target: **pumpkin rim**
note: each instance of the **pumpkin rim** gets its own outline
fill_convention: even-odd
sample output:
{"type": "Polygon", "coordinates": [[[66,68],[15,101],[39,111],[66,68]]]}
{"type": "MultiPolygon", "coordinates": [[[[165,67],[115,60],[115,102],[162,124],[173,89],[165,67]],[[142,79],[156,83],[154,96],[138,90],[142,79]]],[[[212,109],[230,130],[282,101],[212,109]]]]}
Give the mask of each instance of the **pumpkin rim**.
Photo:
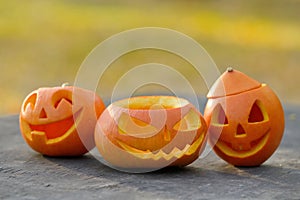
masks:
{"type": "Polygon", "coordinates": [[[112,103],[112,105],[122,108],[133,110],[159,110],[174,109],[181,108],[186,106],[191,103],[187,100],[179,97],[173,96],[135,96],[137,97],[132,97],[120,100],[112,103]]]}

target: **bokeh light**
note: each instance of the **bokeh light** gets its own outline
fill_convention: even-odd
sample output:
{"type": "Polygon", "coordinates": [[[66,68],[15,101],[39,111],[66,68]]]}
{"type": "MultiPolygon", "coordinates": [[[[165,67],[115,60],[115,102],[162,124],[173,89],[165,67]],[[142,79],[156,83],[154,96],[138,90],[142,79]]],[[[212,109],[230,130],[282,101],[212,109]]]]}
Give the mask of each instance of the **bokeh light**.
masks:
{"type": "MultiPolygon", "coordinates": [[[[172,0],[162,1],[155,0],[143,1],[97,1],[93,0],[81,1],[61,0],[45,1],[31,0],[24,2],[13,0],[8,1],[0,0],[0,115],[17,114],[23,100],[28,93],[39,87],[60,85],[65,82],[73,83],[76,73],[84,59],[95,46],[112,35],[129,29],[141,27],[163,27],[179,31],[191,37],[201,44],[212,57],[222,72],[229,66],[231,66],[262,82],[269,84],[284,102],[300,105],[300,95],[299,90],[300,80],[297,76],[300,72],[299,65],[300,61],[300,1],[296,0],[252,1],[194,1],[172,0]]],[[[164,64],[173,65],[180,71],[193,79],[194,74],[183,60],[176,62],[173,55],[149,50],[149,52],[136,52],[125,56],[112,65],[125,66],[159,61],[164,64]]],[[[114,71],[114,66],[109,71],[111,78],[105,83],[115,82],[114,77],[118,77],[118,72],[114,71]]],[[[207,91],[199,86],[199,91],[204,96],[207,91]]],[[[110,94],[102,94],[103,98],[110,94]]]]}

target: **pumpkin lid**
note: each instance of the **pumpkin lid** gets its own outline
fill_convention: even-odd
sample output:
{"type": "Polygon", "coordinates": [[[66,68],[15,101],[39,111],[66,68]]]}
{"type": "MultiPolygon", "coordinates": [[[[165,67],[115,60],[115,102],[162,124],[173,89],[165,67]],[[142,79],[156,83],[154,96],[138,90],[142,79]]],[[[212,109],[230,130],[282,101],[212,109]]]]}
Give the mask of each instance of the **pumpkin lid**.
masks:
{"type": "Polygon", "coordinates": [[[255,89],[261,87],[261,83],[253,79],[241,72],[233,69],[230,66],[215,82],[207,95],[207,98],[215,98],[232,95],[236,94],[255,89]]]}

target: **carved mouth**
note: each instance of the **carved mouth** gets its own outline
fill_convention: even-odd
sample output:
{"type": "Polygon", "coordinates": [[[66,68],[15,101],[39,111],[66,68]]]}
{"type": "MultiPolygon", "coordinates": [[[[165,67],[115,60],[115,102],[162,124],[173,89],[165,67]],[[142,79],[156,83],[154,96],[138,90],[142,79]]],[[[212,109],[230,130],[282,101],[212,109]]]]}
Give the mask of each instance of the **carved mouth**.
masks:
{"type": "Polygon", "coordinates": [[[265,146],[267,142],[269,137],[269,134],[270,128],[263,136],[258,139],[254,140],[255,141],[250,142],[249,147],[250,150],[244,150],[242,146],[240,147],[233,147],[232,144],[224,141],[220,140],[216,143],[215,147],[225,154],[232,157],[243,158],[251,156],[255,154],[259,151],[265,146]]]}
{"type": "Polygon", "coordinates": [[[151,159],[155,160],[164,159],[168,161],[169,160],[173,158],[177,158],[178,159],[186,155],[188,156],[191,155],[196,152],[199,148],[204,138],[204,133],[202,133],[198,139],[192,144],[188,144],[182,149],[178,149],[177,147],[173,148],[171,152],[167,153],[165,152],[161,149],[158,151],[152,152],[149,150],[145,150],[147,151],[137,149],[126,144],[118,140],[119,145],[127,152],[136,157],[142,159],[151,159]]]}
{"type": "Polygon", "coordinates": [[[78,124],[82,117],[82,109],[83,111],[82,107],[80,110],[76,112],[73,116],[67,118],[59,121],[47,124],[38,125],[34,125],[27,123],[26,124],[30,134],[29,138],[32,140],[42,140],[49,144],[50,143],[55,143],[60,141],[66,138],[67,137],[76,130],[76,124],[78,124]]]}

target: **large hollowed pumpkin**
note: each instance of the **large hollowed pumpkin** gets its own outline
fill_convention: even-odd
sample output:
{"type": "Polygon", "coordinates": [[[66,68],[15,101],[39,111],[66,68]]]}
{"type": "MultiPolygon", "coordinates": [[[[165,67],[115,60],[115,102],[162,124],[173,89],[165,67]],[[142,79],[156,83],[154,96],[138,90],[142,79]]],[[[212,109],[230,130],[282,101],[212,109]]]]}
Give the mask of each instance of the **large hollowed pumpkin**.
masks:
{"type": "Polygon", "coordinates": [[[157,169],[169,166],[185,166],[197,159],[203,148],[206,143],[206,137],[207,127],[204,119],[194,106],[185,99],[178,98],[171,96],[143,96],[141,97],[135,97],[118,101],[111,104],[102,114],[97,123],[95,133],[95,140],[97,148],[104,159],[113,167],[123,169],[157,169]]]}
{"type": "Polygon", "coordinates": [[[279,145],[284,131],[284,114],[282,106],[278,98],[268,85],[260,83],[250,78],[244,74],[236,70],[228,69],[215,83],[208,94],[208,101],[204,113],[204,117],[209,125],[209,141],[217,155],[229,163],[238,166],[258,166],[268,159],[272,155],[279,145]]]}
{"type": "Polygon", "coordinates": [[[93,134],[96,122],[98,118],[105,108],[105,107],[100,97],[93,92],[75,87],[69,86],[63,87],[41,88],[29,94],[24,101],[22,106],[19,119],[20,123],[20,129],[23,137],[30,147],[36,151],[49,156],[76,156],[83,155],[95,146],[93,134]]]}

